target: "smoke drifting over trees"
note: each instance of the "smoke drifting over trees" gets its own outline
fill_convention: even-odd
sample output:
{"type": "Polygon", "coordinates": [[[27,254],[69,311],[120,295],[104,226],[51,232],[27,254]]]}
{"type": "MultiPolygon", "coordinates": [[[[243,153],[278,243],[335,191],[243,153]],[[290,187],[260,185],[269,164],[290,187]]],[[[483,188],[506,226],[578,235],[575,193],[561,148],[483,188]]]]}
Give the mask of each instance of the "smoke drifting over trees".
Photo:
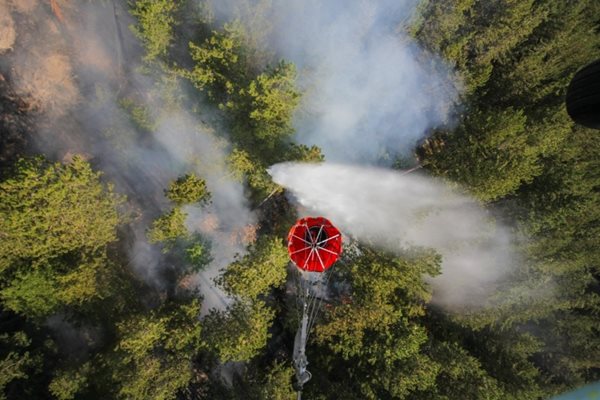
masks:
{"type": "MultiPolygon", "coordinates": [[[[66,2],[57,2],[64,20],[55,19],[56,10],[42,4],[15,10],[24,21],[40,25],[36,31],[23,29],[13,51],[5,61],[11,65],[18,91],[38,113],[39,134],[34,138],[39,150],[61,157],[69,153],[83,153],[105,172],[108,179],[116,184],[118,190],[125,193],[142,208],[158,211],[168,208],[163,192],[170,182],[185,173],[194,171],[205,178],[214,200],[186,224],[193,230],[199,229],[202,219],[214,215],[219,221],[218,227],[202,232],[221,244],[214,247],[214,274],[245,249],[245,242],[223,239],[255,223],[255,218],[247,207],[241,184],[228,177],[226,163],[227,145],[226,139],[215,136],[215,126],[200,122],[200,117],[184,110],[186,101],[184,91],[174,82],[159,81],[158,75],[144,75],[137,72],[142,65],[135,62],[141,51],[127,27],[135,22],[118,3],[105,3],[76,5],[66,2]]],[[[160,286],[159,254],[145,244],[145,230],[150,225],[146,217],[138,223],[136,238],[132,245],[131,260],[137,271],[160,286]],[[139,254],[150,250],[150,255],[139,254]]]]}
{"type": "Polygon", "coordinates": [[[217,20],[230,20],[239,18],[248,33],[266,54],[272,54],[294,62],[299,68],[300,85],[304,92],[303,100],[294,122],[299,140],[308,145],[318,144],[329,161],[391,164],[397,155],[408,156],[418,141],[425,136],[430,128],[450,122],[452,107],[457,99],[459,84],[457,78],[440,58],[421,49],[407,31],[415,12],[418,1],[385,1],[368,3],[363,1],[285,1],[259,2],[254,8],[251,1],[208,1],[217,20]]]}

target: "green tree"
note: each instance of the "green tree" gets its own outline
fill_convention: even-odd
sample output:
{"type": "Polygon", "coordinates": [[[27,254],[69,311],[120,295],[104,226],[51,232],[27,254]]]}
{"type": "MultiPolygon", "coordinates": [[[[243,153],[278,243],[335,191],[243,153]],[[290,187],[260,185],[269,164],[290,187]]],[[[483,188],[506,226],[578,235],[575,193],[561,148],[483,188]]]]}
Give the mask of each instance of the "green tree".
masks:
{"type": "Polygon", "coordinates": [[[234,399],[269,400],[292,400],[297,399],[297,393],[295,392],[291,383],[294,375],[293,367],[287,363],[280,362],[276,362],[271,365],[254,368],[251,366],[241,378],[241,385],[234,385],[230,398],[234,399]]]}
{"type": "Polygon", "coordinates": [[[164,247],[162,251],[168,252],[175,244],[179,239],[184,239],[188,236],[188,232],[185,226],[185,221],[187,214],[179,207],[175,207],[169,212],[161,216],[154,221],[147,235],[150,243],[162,243],[164,247]]]}
{"type": "Polygon", "coordinates": [[[436,52],[440,53],[460,71],[466,82],[466,92],[470,94],[485,85],[490,78],[494,63],[506,56],[518,45],[523,42],[544,19],[547,13],[546,9],[535,1],[495,0],[490,1],[474,0],[454,0],[442,3],[432,1],[422,8],[424,14],[420,19],[418,26],[414,28],[416,37],[427,47],[436,52]]]}
{"type": "Polygon", "coordinates": [[[315,163],[324,161],[324,156],[321,150],[318,146],[314,145],[309,147],[305,145],[292,143],[289,150],[289,154],[285,158],[290,161],[294,161],[309,162],[315,163]]]}
{"type": "Polygon", "coordinates": [[[277,66],[262,73],[252,80],[246,88],[241,88],[238,102],[229,105],[238,116],[239,123],[236,130],[239,140],[249,142],[257,141],[263,146],[271,150],[275,149],[281,142],[285,138],[294,132],[292,125],[293,112],[298,104],[300,95],[295,86],[296,73],[294,65],[281,61],[277,66]]]}
{"type": "Polygon", "coordinates": [[[379,253],[367,248],[361,248],[358,255],[351,257],[351,263],[343,267],[347,272],[342,276],[352,288],[349,300],[329,310],[323,323],[316,328],[316,341],[345,361],[343,368],[347,368],[345,379],[355,376],[362,377],[351,384],[357,397],[373,399],[384,398],[407,398],[411,392],[426,390],[434,385],[441,366],[421,351],[428,339],[426,329],[417,322],[417,317],[424,315],[423,301],[427,301],[431,295],[421,277],[423,273],[434,275],[439,272],[439,257],[433,254],[402,259],[379,253]]]}
{"type": "Polygon", "coordinates": [[[264,163],[256,156],[251,155],[248,151],[239,148],[235,148],[228,157],[228,163],[233,177],[241,181],[246,178],[248,184],[255,194],[255,200],[260,201],[280,187],[273,182],[265,167],[264,163]]]}
{"type": "Polygon", "coordinates": [[[528,2],[466,0],[427,4],[415,34],[428,48],[438,50],[460,70],[467,82],[468,114],[460,117],[457,128],[448,135],[440,135],[428,141],[421,149],[424,161],[433,172],[461,182],[484,200],[493,200],[517,221],[522,235],[530,240],[523,250],[524,262],[507,280],[495,296],[493,308],[461,319],[463,324],[479,331],[488,331],[489,343],[477,343],[497,359],[490,361],[484,353],[474,354],[484,367],[495,375],[500,385],[510,398],[536,398],[536,385],[540,385],[548,395],[597,378],[598,359],[590,355],[589,349],[598,343],[598,334],[590,325],[598,311],[598,245],[598,215],[597,174],[598,147],[594,132],[573,126],[564,108],[564,96],[568,83],[575,71],[599,56],[600,38],[597,15],[600,11],[598,2],[582,0],[567,3],[554,0],[528,2]],[[538,345],[526,345],[526,338],[516,346],[520,350],[510,353],[503,345],[507,338],[494,338],[494,332],[520,329],[535,332],[538,345]],[[524,369],[511,388],[502,369],[509,367],[501,360],[511,360],[511,365],[519,365],[524,369]],[[527,381],[533,390],[520,392],[518,387],[527,381]],[[515,30],[499,38],[497,34],[507,29],[515,30]],[[527,365],[533,359],[537,372],[527,365]]]}
{"type": "MultiPolygon", "coordinates": [[[[564,95],[570,79],[576,71],[599,56],[600,35],[595,33],[600,6],[594,0],[580,0],[569,3],[547,0],[540,3],[540,8],[544,8],[546,16],[542,23],[538,25],[529,38],[496,65],[490,84],[490,94],[494,93],[495,100],[490,96],[487,101],[501,101],[507,104],[528,104],[535,114],[545,113],[543,107],[549,105],[560,106],[553,111],[558,112],[563,110],[564,95]]],[[[553,125],[545,128],[546,136],[553,125]]]]}
{"type": "Polygon", "coordinates": [[[182,245],[184,254],[184,258],[191,266],[190,270],[193,272],[197,272],[201,270],[209,264],[213,260],[210,252],[211,244],[197,233],[192,233],[189,237],[182,245]]]}
{"type": "Polygon", "coordinates": [[[436,379],[436,384],[420,398],[447,400],[461,398],[499,400],[503,399],[507,399],[506,395],[499,387],[499,385],[495,378],[490,377],[477,359],[471,355],[462,347],[456,343],[450,342],[436,342],[432,344],[431,357],[439,363],[440,369],[436,379]]]}
{"type": "Polygon", "coordinates": [[[32,317],[42,317],[50,315],[54,313],[60,304],[57,285],[51,271],[40,271],[39,269],[31,272],[17,275],[0,293],[3,304],[8,308],[18,313],[32,317]]]}
{"type": "Polygon", "coordinates": [[[126,112],[134,126],[139,130],[143,132],[152,132],[157,128],[157,124],[155,119],[151,115],[149,108],[145,106],[140,104],[134,100],[130,98],[125,98],[120,100],[119,101],[119,106],[126,112]]]}
{"type": "Polygon", "coordinates": [[[175,14],[179,7],[179,2],[171,0],[135,0],[130,2],[130,13],[138,19],[138,25],[131,27],[132,31],[142,42],[146,50],[145,60],[152,61],[161,57],[165,57],[173,40],[173,29],[176,24],[175,14]]]}
{"type": "Polygon", "coordinates": [[[474,331],[467,325],[460,325],[444,312],[427,304],[432,295],[421,275],[437,275],[440,259],[434,253],[419,251],[405,252],[400,258],[362,246],[355,252],[347,253],[336,278],[335,286],[351,288],[348,293],[343,293],[339,301],[329,306],[323,322],[317,325],[315,349],[309,349],[313,375],[321,380],[318,390],[307,389],[316,396],[320,390],[330,394],[343,392],[345,398],[380,398],[449,400],[459,398],[518,399],[537,399],[543,394],[537,383],[540,373],[529,359],[539,348],[540,343],[529,335],[488,331],[474,331]],[[339,381],[341,385],[332,383],[329,379],[339,381]]]}
{"type": "Polygon", "coordinates": [[[200,339],[201,330],[199,318],[199,300],[194,300],[181,302],[169,301],[160,308],[147,313],[132,316],[117,324],[119,339],[111,360],[113,379],[118,382],[118,397],[128,399],[153,399],[160,400],[175,399],[179,391],[189,385],[193,378],[192,361],[203,345],[200,339]]]}
{"type": "Polygon", "coordinates": [[[251,247],[247,255],[229,265],[220,279],[221,283],[228,292],[234,295],[251,299],[255,299],[261,295],[267,294],[270,289],[280,286],[285,282],[289,260],[287,249],[282,244],[280,239],[266,236],[261,236],[256,244],[251,247]]]}
{"type": "Polygon", "coordinates": [[[8,385],[15,380],[24,379],[28,378],[29,370],[40,365],[41,361],[38,355],[34,355],[29,349],[31,344],[31,340],[25,332],[19,331],[11,334],[5,333],[0,334],[0,343],[2,344],[0,352],[0,399],[3,400],[7,399],[5,392],[8,385]]]}
{"type": "Polygon", "coordinates": [[[600,215],[597,205],[600,200],[596,189],[598,182],[597,174],[589,173],[599,169],[600,148],[594,139],[597,132],[582,128],[576,128],[570,138],[561,145],[561,151],[543,160],[543,172],[529,184],[522,187],[515,201],[521,206],[515,216],[522,220],[524,233],[533,240],[525,249],[529,262],[512,277],[510,286],[499,294],[495,312],[483,316],[484,323],[495,323],[513,327],[522,324],[535,325],[545,334],[541,336],[545,343],[536,357],[543,372],[555,385],[558,391],[596,379],[597,375],[593,372],[599,361],[590,347],[598,346],[598,335],[592,322],[600,309],[600,298],[597,293],[600,252],[596,244],[600,235],[600,231],[597,227],[600,215]]]}
{"type": "Polygon", "coordinates": [[[89,384],[90,367],[90,363],[84,363],[79,369],[71,369],[58,371],[56,375],[49,384],[49,390],[53,397],[59,400],[68,400],[75,399],[77,395],[85,390],[89,384]]]}
{"type": "Polygon", "coordinates": [[[444,144],[439,152],[428,143],[422,148],[422,157],[428,168],[436,174],[450,178],[452,181],[461,183],[482,201],[491,201],[515,192],[522,184],[530,181],[541,172],[538,162],[540,149],[528,143],[528,134],[526,128],[526,118],[522,111],[508,109],[503,111],[496,110],[484,112],[475,111],[467,115],[456,130],[443,138],[444,144]]]}
{"type": "Polygon", "coordinates": [[[225,24],[223,31],[213,31],[211,36],[199,45],[192,42],[189,43],[191,59],[195,62],[191,71],[182,71],[183,75],[189,79],[198,89],[207,91],[209,97],[218,103],[221,107],[225,107],[232,97],[236,95],[240,88],[246,85],[249,73],[249,68],[246,58],[245,41],[243,29],[239,23],[225,24]]]}
{"type": "Polygon", "coordinates": [[[245,177],[252,191],[252,196],[255,201],[259,202],[277,188],[266,171],[267,167],[273,163],[292,160],[321,161],[322,157],[319,148],[294,145],[289,140],[293,132],[292,119],[294,111],[299,102],[300,94],[295,85],[296,73],[294,65],[283,60],[268,66],[256,65],[257,50],[252,47],[244,30],[239,22],[224,25],[223,30],[215,30],[200,44],[190,43],[190,54],[194,64],[190,70],[179,70],[179,74],[187,78],[224,112],[233,134],[234,149],[229,160],[232,171],[240,180],[245,177]]]}
{"type": "Polygon", "coordinates": [[[169,185],[169,187],[165,192],[166,196],[174,203],[179,206],[196,203],[207,203],[210,199],[211,195],[206,186],[206,181],[203,179],[198,177],[192,173],[193,174],[187,174],[180,177],[169,185]]]}
{"type": "Polygon", "coordinates": [[[116,228],[120,221],[117,209],[123,200],[112,192],[112,187],[101,183],[99,173],[93,172],[89,164],[76,156],[70,164],[52,164],[40,159],[19,161],[14,176],[0,183],[0,231],[4,237],[0,244],[0,248],[4,256],[0,262],[1,279],[0,296],[5,307],[32,318],[40,318],[51,314],[61,307],[73,306],[78,307],[107,296],[110,291],[109,280],[111,265],[107,255],[107,246],[116,240],[116,228]]]}
{"type": "Polygon", "coordinates": [[[256,356],[265,347],[270,334],[268,330],[273,321],[274,313],[264,302],[257,300],[252,302],[244,301],[237,301],[225,311],[212,310],[205,318],[203,324],[203,329],[204,340],[212,351],[216,354],[222,362],[235,361],[246,361],[256,356]]]}
{"type": "Polygon", "coordinates": [[[52,164],[41,159],[21,160],[16,166],[14,176],[0,183],[0,251],[4,255],[0,261],[0,272],[22,263],[27,263],[35,267],[57,258],[73,253],[93,252],[116,240],[116,228],[119,222],[118,207],[123,200],[114,193],[111,185],[106,185],[100,182],[100,173],[92,171],[90,165],[77,155],[70,164],[52,164]]]}

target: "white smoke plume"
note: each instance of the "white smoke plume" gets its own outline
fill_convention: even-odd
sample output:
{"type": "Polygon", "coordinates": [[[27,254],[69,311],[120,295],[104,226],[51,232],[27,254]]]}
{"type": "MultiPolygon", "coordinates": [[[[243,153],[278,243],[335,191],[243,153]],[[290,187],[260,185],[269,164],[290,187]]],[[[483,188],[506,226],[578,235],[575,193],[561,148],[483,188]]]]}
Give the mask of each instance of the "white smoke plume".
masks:
{"type": "Polygon", "coordinates": [[[266,53],[275,52],[273,59],[281,58],[294,62],[299,68],[299,81],[303,91],[303,102],[295,122],[297,140],[308,145],[318,144],[328,161],[390,164],[397,155],[408,155],[419,140],[424,137],[428,129],[449,122],[449,114],[456,99],[459,85],[449,69],[438,58],[419,49],[407,31],[419,0],[398,1],[394,0],[373,1],[361,0],[208,0],[209,7],[219,21],[239,19],[252,38],[252,43],[264,44],[266,53]]]}
{"type": "Polygon", "coordinates": [[[494,221],[493,217],[473,200],[450,189],[442,182],[422,176],[384,169],[333,164],[301,164],[285,163],[272,166],[269,171],[275,181],[289,190],[307,214],[314,214],[326,216],[343,231],[354,236],[358,239],[374,243],[391,251],[399,251],[411,246],[432,248],[442,255],[442,274],[430,280],[434,289],[433,302],[455,309],[484,305],[496,283],[512,269],[518,261],[513,250],[513,238],[508,228],[494,221]]]}
{"type": "Polygon", "coordinates": [[[204,208],[188,210],[187,228],[201,233],[213,242],[212,251],[213,261],[201,280],[200,289],[207,289],[203,308],[223,307],[224,295],[206,287],[213,285],[211,278],[247,246],[238,233],[255,224],[255,216],[248,208],[242,184],[231,179],[226,163],[228,145],[224,131],[208,106],[191,108],[183,90],[166,75],[139,73],[142,49],[128,27],[136,23],[127,12],[127,2],[112,1],[94,2],[56,0],[53,4],[31,0],[0,0],[1,18],[13,20],[16,33],[3,42],[0,68],[37,117],[37,135],[33,139],[37,150],[55,159],[67,159],[76,153],[84,154],[96,168],[102,170],[107,181],[113,182],[118,192],[126,195],[137,210],[138,218],[133,222],[128,236],[130,263],[143,278],[160,288],[166,287],[162,272],[166,266],[158,246],[147,243],[146,232],[154,218],[171,207],[163,192],[170,182],[183,174],[193,172],[206,179],[213,202],[204,208]],[[148,115],[148,124],[143,134],[125,110],[124,100],[130,100],[148,115]]]}

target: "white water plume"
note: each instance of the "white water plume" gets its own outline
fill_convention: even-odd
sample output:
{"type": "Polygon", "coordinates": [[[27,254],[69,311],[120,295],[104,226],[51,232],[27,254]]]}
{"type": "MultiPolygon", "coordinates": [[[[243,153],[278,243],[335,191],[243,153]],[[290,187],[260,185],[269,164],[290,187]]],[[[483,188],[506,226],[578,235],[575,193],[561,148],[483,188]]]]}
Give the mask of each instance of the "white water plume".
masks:
{"type": "Polygon", "coordinates": [[[414,246],[432,248],[442,255],[442,274],[431,279],[434,290],[433,302],[452,308],[483,305],[493,287],[516,263],[515,254],[512,248],[514,238],[506,227],[498,223],[475,201],[464,195],[452,190],[444,183],[424,176],[383,169],[332,164],[305,164],[285,163],[272,166],[269,171],[275,181],[289,190],[307,214],[317,214],[327,217],[344,232],[392,251],[414,246]]]}

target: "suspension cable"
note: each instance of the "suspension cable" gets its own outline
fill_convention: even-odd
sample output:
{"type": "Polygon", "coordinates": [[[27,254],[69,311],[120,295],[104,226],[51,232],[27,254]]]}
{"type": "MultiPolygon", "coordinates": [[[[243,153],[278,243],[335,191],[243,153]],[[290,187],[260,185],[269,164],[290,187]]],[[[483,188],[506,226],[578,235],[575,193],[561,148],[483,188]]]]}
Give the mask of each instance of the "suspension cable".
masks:
{"type": "Polygon", "coordinates": [[[324,299],[327,294],[329,282],[330,279],[333,274],[332,268],[328,271],[324,286],[323,287],[324,292],[322,297],[320,297],[317,305],[314,309],[314,315],[312,315],[309,319],[309,324],[307,332],[307,341],[310,336],[312,328],[316,320],[320,310],[324,299]]]}

